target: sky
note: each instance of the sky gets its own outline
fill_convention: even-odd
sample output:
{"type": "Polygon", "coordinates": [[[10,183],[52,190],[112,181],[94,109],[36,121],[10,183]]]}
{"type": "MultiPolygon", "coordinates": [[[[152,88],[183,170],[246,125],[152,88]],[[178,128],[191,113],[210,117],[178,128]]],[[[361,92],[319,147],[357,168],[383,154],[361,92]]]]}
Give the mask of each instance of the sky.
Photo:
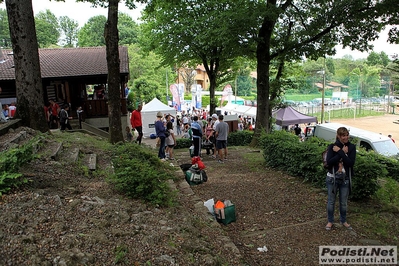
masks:
{"type": "MultiPolygon", "coordinates": [[[[89,18],[98,15],[102,15],[107,16],[107,9],[98,7],[94,8],[88,3],[78,3],[74,0],[65,0],[65,2],[59,2],[44,0],[32,0],[33,10],[35,15],[39,12],[48,9],[58,17],[63,16],[67,16],[75,20],[79,23],[79,27],[81,27],[87,22],[89,18]]],[[[387,41],[387,36],[388,30],[384,30],[381,34],[379,39],[373,43],[375,52],[379,53],[383,51],[390,57],[394,54],[399,54],[399,45],[389,44],[387,41]]],[[[352,51],[349,49],[342,49],[342,47],[337,47],[337,53],[333,58],[341,58],[346,55],[350,55],[355,59],[366,58],[369,54],[356,51],[352,51]]],[[[134,10],[129,10],[122,2],[119,7],[120,11],[127,14],[133,18],[136,22],[140,22],[139,18],[141,10],[143,9],[143,5],[137,4],[138,8],[134,10]]],[[[5,9],[5,3],[0,4],[0,8],[5,9]]]]}
{"type": "MultiPolygon", "coordinates": [[[[107,9],[99,7],[95,8],[89,3],[81,2],[78,3],[74,0],[64,0],[64,2],[60,2],[45,0],[32,0],[33,10],[35,15],[39,12],[48,9],[57,17],[63,16],[67,16],[73,19],[79,23],[79,27],[82,27],[88,20],[90,18],[97,15],[103,15],[107,17],[107,9]]],[[[119,11],[126,13],[130,16],[137,22],[139,22],[140,13],[144,5],[139,4],[135,4],[139,7],[134,10],[130,10],[125,6],[123,1],[119,6],[119,11]]],[[[5,3],[0,4],[0,8],[6,9],[5,3]]]]}

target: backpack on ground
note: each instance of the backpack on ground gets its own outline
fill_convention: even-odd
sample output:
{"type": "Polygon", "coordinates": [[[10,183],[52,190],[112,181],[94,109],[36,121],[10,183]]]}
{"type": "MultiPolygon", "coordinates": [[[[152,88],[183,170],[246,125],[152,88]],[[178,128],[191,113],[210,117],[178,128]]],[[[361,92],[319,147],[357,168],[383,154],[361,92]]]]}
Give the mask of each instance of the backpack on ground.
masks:
{"type": "Polygon", "coordinates": [[[205,171],[198,168],[191,166],[185,173],[185,178],[189,185],[198,185],[204,183],[202,182],[207,182],[207,176],[205,171]]]}

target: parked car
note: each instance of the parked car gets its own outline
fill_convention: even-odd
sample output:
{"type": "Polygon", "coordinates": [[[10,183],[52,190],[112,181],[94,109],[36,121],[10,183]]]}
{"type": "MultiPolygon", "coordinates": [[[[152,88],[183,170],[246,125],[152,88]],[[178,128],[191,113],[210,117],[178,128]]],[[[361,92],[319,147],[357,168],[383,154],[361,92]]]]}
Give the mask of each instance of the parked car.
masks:
{"type": "Polygon", "coordinates": [[[291,100],[285,100],[282,102],[284,105],[291,106],[297,106],[296,102],[291,100]]]}
{"type": "Polygon", "coordinates": [[[361,129],[356,128],[351,126],[337,123],[327,123],[316,125],[314,132],[314,136],[315,136],[328,141],[334,142],[336,138],[336,132],[338,128],[342,127],[346,127],[350,132],[350,141],[358,147],[363,147],[368,151],[372,150],[380,154],[388,157],[393,156],[399,156],[399,150],[398,148],[389,137],[373,132],[361,129]]]}
{"type": "Polygon", "coordinates": [[[299,107],[310,107],[310,104],[309,103],[304,101],[300,101],[297,105],[299,107]]]}

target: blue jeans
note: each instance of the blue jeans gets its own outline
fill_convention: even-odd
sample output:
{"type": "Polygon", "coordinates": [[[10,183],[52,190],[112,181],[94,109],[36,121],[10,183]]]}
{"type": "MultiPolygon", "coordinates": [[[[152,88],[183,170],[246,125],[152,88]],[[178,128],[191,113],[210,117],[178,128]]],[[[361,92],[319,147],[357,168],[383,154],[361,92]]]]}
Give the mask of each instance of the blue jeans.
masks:
{"type": "Polygon", "coordinates": [[[158,156],[160,159],[165,159],[166,155],[165,157],[165,140],[166,140],[164,136],[159,137],[160,139],[160,145],[159,149],[158,156]]]}
{"type": "Polygon", "coordinates": [[[334,214],[335,206],[336,194],[339,193],[339,202],[340,220],[341,224],[346,222],[347,207],[347,202],[349,194],[349,180],[338,181],[336,178],[334,186],[334,178],[327,176],[326,178],[326,182],[328,193],[327,212],[328,218],[328,222],[333,223],[334,221],[334,214]]]}

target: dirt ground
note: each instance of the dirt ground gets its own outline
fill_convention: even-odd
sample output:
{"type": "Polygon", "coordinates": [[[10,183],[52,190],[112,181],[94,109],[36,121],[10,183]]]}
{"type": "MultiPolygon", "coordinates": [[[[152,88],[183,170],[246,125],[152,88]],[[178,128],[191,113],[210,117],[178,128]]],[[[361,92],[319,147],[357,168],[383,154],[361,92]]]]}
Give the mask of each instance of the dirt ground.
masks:
{"type": "MultiPolygon", "coordinates": [[[[229,147],[228,160],[221,164],[205,154],[203,160],[208,178],[208,182],[189,188],[179,165],[192,162],[187,149],[176,150],[175,161],[164,162],[175,168],[178,180],[171,184],[178,189],[178,205],[173,208],[158,208],[149,206],[138,200],[129,199],[115,191],[105,180],[110,164],[110,155],[100,149],[101,145],[91,146],[87,136],[77,134],[72,143],[65,142],[65,153],[78,147],[86,154],[97,153],[98,169],[93,173],[86,173],[75,163],[52,161],[44,149],[42,157],[24,167],[22,174],[31,181],[25,188],[15,190],[0,198],[0,265],[194,265],[264,266],[269,265],[318,265],[319,245],[399,245],[395,236],[399,230],[399,213],[383,210],[372,202],[349,202],[348,220],[355,230],[349,231],[336,223],[332,231],[326,231],[326,194],[324,189],[316,189],[296,178],[265,166],[262,151],[248,147],[229,147]],[[226,226],[217,224],[204,206],[203,202],[212,199],[229,199],[235,204],[237,221],[226,226]],[[385,229],[381,232],[374,232],[378,222],[385,229]],[[366,216],[373,218],[372,222],[365,222],[366,216]]],[[[394,121],[396,116],[356,119],[356,126],[387,127],[381,133],[399,137],[394,121]]],[[[338,121],[355,127],[350,120],[338,121]]],[[[145,139],[145,144],[153,144],[153,140],[145,139]]],[[[52,143],[50,138],[45,148],[50,147],[52,143]]]]}
{"type": "Polygon", "coordinates": [[[392,138],[396,140],[395,144],[399,147],[399,124],[393,122],[399,120],[399,115],[389,114],[385,114],[384,116],[372,117],[368,117],[352,119],[331,119],[331,122],[340,123],[351,126],[378,133],[385,135],[392,135],[392,138]]]}

